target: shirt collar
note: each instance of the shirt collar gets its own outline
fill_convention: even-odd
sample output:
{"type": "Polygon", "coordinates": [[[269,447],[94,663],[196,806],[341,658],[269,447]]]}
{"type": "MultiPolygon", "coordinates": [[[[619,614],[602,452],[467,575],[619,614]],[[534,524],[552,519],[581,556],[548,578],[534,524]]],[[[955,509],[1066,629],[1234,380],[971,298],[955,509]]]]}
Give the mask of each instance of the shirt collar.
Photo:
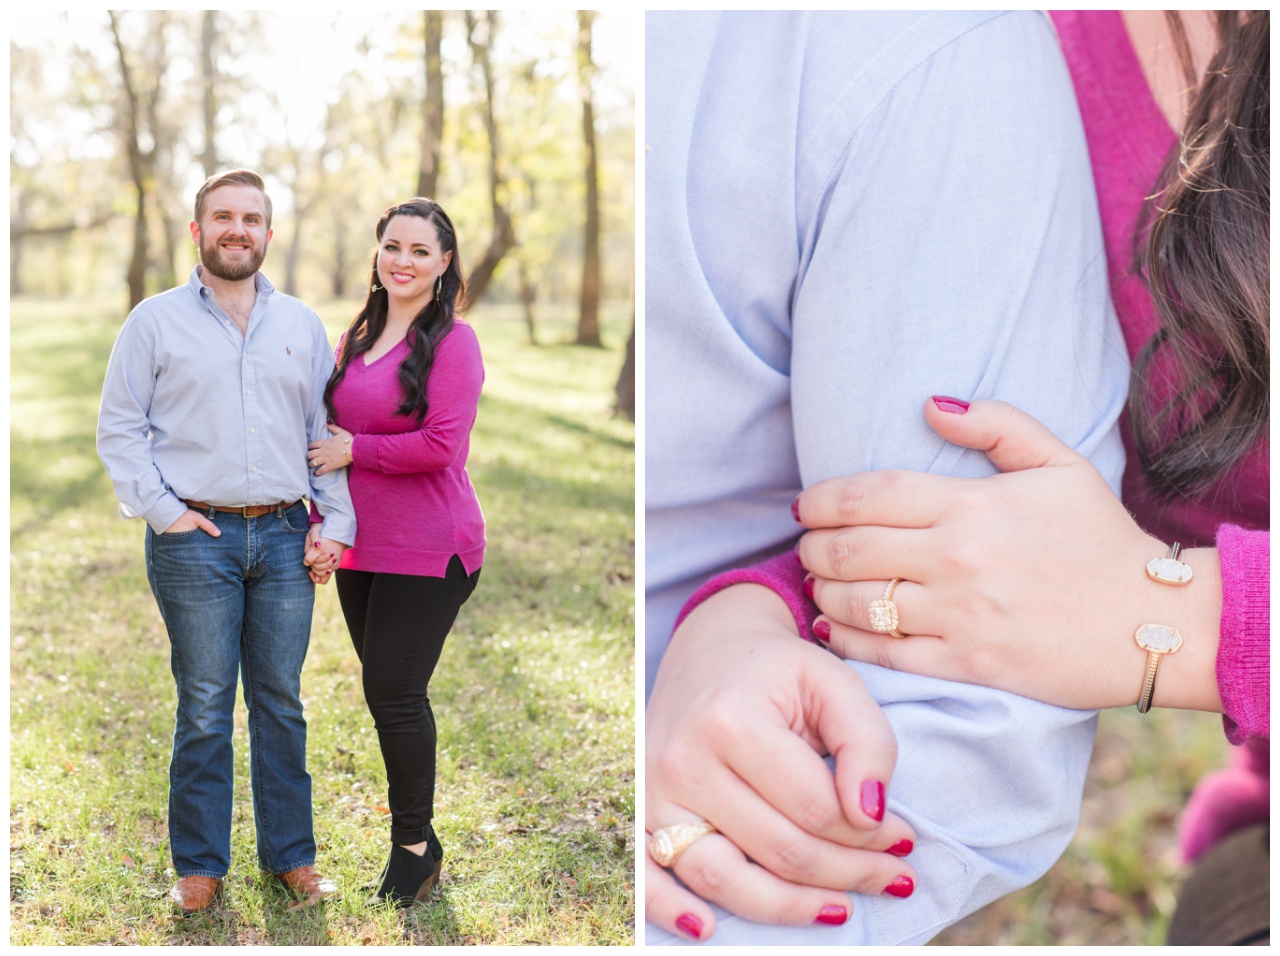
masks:
{"type": "MultiPolygon", "coordinates": [[[[212,295],[212,289],[203,283],[200,277],[203,268],[198,262],[193,268],[188,281],[188,287],[201,301],[205,293],[212,295]]],[[[275,287],[260,270],[254,277],[256,294],[258,298],[274,293],[275,287]]]]}

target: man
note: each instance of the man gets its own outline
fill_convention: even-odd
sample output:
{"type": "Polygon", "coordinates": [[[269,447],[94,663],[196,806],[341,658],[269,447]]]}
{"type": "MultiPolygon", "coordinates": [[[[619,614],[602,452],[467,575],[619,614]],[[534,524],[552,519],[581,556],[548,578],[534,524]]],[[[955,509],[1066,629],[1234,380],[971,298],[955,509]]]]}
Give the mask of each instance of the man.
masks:
{"type": "MultiPolygon", "coordinates": [[[[888,467],[972,477],[992,472],[985,456],[945,444],[920,416],[929,395],[997,397],[1025,409],[1090,458],[1117,489],[1123,461],[1117,429],[1127,381],[1125,351],[1111,307],[1089,162],[1070,83],[1048,19],[1033,13],[813,12],[809,13],[650,12],[646,21],[646,677],[648,682],[646,830],[706,820],[723,832],[705,834],[663,865],[648,862],[646,944],[710,939],[721,944],[921,944],[961,916],[1041,876],[1073,834],[1094,731],[1093,714],[1054,708],[995,691],[844,662],[805,643],[810,621],[794,621],[759,570],[704,603],[671,635],[681,605],[712,575],[790,550],[800,531],[788,507],[800,490],[828,477],[888,467]],[[897,736],[898,757],[887,784],[888,808],[916,830],[905,861],[917,878],[862,886],[848,847],[820,834],[842,777],[801,792],[788,772],[817,744],[856,760],[860,728],[810,722],[839,710],[865,684],[897,736]],[[736,593],[771,603],[784,624],[767,635],[711,607],[736,593]],[[827,733],[834,730],[854,738],[842,752],[827,733]],[[697,733],[710,716],[720,738],[697,733]],[[795,797],[792,817],[777,803],[795,797]]],[[[799,575],[790,555],[778,562],[799,575]]]]}
{"type": "Polygon", "coordinates": [[[178,701],[170,771],[169,830],[177,883],[170,896],[183,915],[198,912],[211,905],[229,868],[233,783],[232,731],[238,672],[243,674],[251,752],[251,773],[259,864],[309,905],[321,901],[335,888],[315,870],[310,778],[305,767],[306,725],[300,700],[300,675],[309,640],[315,579],[308,567],[324,552],[337,556],[354,541],[355,519],[342,469],[317,478],[307,471],[307,441],[328,437],[322,394],[335,360],[317,314],[295,299],[280,293],[258,271],[271,241],[271,203],[256,172],[240,169],[212,177],[198,190],[191,230],[200,258],[186,284],[143,301],[130,314],[118,335],[106,372],[97,436],[98,452],[114,485],[122,517],[145,519],[147,577],[169,634],[178,701]],[[310,530],[304,495],[313,502],[324,523],[310,530]]]}

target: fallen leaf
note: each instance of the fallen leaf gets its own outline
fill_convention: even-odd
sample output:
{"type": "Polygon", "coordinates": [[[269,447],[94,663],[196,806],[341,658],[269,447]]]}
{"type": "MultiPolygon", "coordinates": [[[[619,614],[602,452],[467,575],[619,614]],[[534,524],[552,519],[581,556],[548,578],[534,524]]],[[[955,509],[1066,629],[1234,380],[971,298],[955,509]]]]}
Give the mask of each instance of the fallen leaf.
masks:
{"type": "Polygon", "coordinates": [[[131,857],[128,853],[125,853],[122,858],[123,864],[128,867],[135,867],[136,865],[135,861],[131,857]]]}

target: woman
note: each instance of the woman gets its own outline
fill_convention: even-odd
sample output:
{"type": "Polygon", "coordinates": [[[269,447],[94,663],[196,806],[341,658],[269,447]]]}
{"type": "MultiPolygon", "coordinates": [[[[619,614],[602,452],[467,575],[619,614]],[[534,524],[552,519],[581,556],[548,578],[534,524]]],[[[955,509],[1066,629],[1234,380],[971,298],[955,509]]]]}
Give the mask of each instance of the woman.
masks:
{"type": "MultiPolygon", "coordinates": [[[[819,483],[799,496],[792,513],[808,529],[797,554],[810,573],[802,586],[822,610],[811,633],[841,656],[907,671],[992,686],[1067,707],[1166,706],[1222,712],[1230,742],[1247,745],[1234,757],[1235,769],[1199,791],[1183,825],[1184,852],[1193,859],[1230,831],[1266,815],[1269,690],[1268,374],[1269,360],[1269,14],[1066,13],[1053,15],[1081,102],[1101,204],[1113,296],[1135,366],[1124,432],[1129,453],[1122,507],[1093,468],[1029,417],[1002,403],[937,396],[925,405],[925,421],[951,443],[983,450],[1005,474],[969,481],[922,475],[874,473],[819,483]],[[1164,625],[1180,633],[1155,644],[1143,625],[1164,625]]],[[[1252,892],[1256,913],[1244,912],[1240,900],[1174,918],[1171,943],[1252,942],[1267,935],[1266,885],[1240,876],[1249,866],[1266,873],[1265,832],[1231,849],[1196,894],[1223,889],[1232,873],[1245,881],[1226,892],[1252,892]]],[[[795,589],[796,578],[777,575],[779,593],[795,589]]]]}
{"type": "MultiPolygon", "coordinates": [[[[392,846],[375,898],[405,905],[427,899],[440,877],[443,850],[433,828],[436,729],[426,689],[457,614],[476,586],[484,556],[484,519],[465,466],[483,378],[481,356],[474,331],[457,317],[464,288],[454,227],[445,211],[431,199],[417,198],[386,209],[375,228],[378,242],[369,296],[338,345],[336,367],[324,393],[334,437],[310,445],[310,459],[317,475],[345,466],[357,519],[356,543],[342,555],[336,578],[341,607],[363,670],[363,684],[387,770],[392,846]]],[[[311,566],[322,580],[332,568],[327,556],[311,566]]]]}

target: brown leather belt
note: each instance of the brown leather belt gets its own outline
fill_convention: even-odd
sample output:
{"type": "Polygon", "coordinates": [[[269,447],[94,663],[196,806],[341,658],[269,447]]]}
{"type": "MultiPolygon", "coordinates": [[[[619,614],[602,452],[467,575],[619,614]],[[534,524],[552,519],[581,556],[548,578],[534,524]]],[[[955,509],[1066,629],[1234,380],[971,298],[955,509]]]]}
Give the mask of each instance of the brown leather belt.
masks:
{"type": "Polygon", "coordinates": [[[298,503],[297,499],[293,502],[264,505],[240,506],[213,506],[207,503],[183,499],[182,500],[191,510],[206,511],[212,510],[225,513],[239,514],[245,519],[259,517],[279,510],[283,511],[298,503]]]}

